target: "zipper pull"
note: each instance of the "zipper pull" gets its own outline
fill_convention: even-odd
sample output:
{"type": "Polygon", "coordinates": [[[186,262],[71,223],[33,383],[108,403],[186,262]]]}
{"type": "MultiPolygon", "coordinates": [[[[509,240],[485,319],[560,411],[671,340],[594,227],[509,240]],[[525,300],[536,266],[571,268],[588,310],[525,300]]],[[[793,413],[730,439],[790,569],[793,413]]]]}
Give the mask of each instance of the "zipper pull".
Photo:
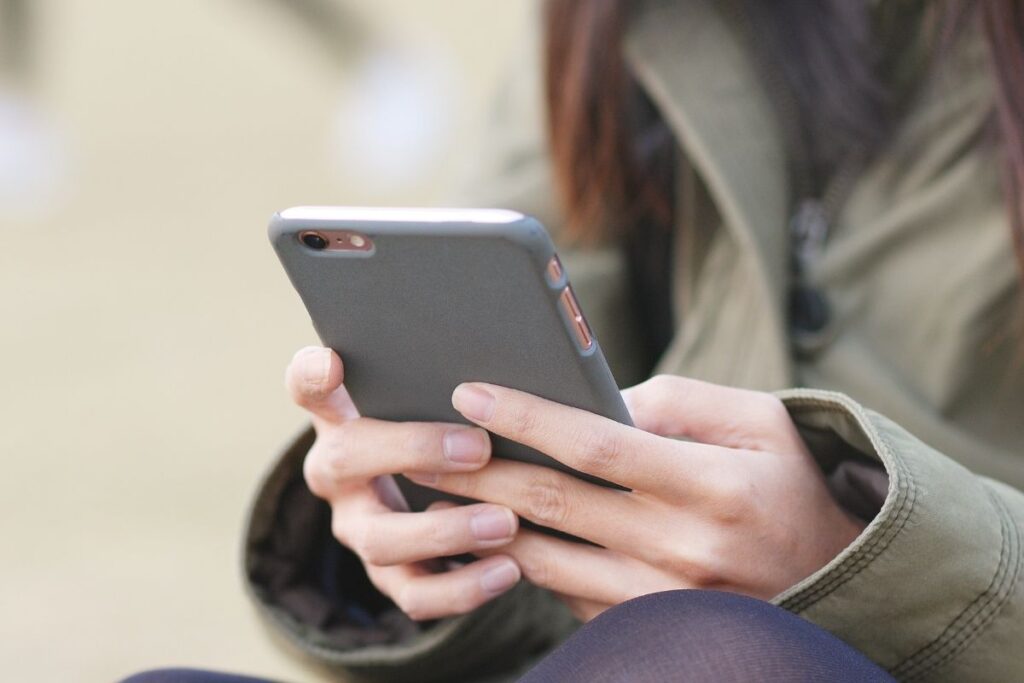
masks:
{"type": "Polygon", "coordinates": [[[823,203],[817,199],[804,199],[799,202],[791,220],[791,237],[793,241],[792,250],[796,268],[799,275],[806,274],[810,266],[821,257],[829,230],[829,221],[823,203]]]}
{"type": "Polygon", "coordinates": [[[809,356],[822,347],[829,337],[827,332],[832,315],[829,303],[822,292],[808,283],[808,274],[811,267],[822,255],[829,230],[829,222],[823,202],[816,199],[805,199],[799,202],[791,220],[791,226],[793,280],[789,292],[789,319],[790,337],[795,352],[802,356],[809,356]]]}

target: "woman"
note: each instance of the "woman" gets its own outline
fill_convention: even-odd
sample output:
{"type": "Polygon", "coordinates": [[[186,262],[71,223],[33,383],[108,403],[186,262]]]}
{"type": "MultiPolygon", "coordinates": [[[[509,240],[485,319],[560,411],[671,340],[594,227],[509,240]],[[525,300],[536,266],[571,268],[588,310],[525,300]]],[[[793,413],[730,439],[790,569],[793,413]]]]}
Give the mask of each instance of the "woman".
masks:
{"type": "Polygon", "coordinates": [[[315,424],[282,457],[258,495],[247,542],[247,570],[254,595],[271,622],[318,662],[380,680],[468,680],[516,677],[584,622],[597,618],[532,671],[530,680],[880,680],[899,680],[1024,680],[1024,337],[1020,333],[1024,239],[1024,14],[1020,1],[943,2],[550,0],[546,8],[546,90],[535,110],[532,89],[508,90],[490,152],[494,167],[477,205],[518,207],[560,227],[575,287],[622,386],[656,375],[624,393],[637,427],[629,428],[498,386],[463,384],[452,398],[477,429],[356,419],[343,387],[343,360],[324,348],[299,351],[288,370],[288,387],[315,424]],[[632,490],[616,493],[533,466],[491,459],[487,431],[507,436],[632,490]],[[397,473],[480,504],[410,513],[393,511],[380,496],[376,478],[397,473]],[[542,523],[596,543],[584,546],[518,528],[519,518],[542,523]],[[442,568],[433,560],[465,553],[481,559],[442,568]]]}

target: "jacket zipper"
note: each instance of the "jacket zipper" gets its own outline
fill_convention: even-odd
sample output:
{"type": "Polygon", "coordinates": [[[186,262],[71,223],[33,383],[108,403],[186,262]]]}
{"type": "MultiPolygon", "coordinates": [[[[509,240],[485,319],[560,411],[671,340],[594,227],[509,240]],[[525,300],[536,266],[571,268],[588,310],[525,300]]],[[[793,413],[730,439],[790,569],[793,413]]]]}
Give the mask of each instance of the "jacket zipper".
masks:
{"type": "Polygon", "coordinates": [[[810,351],[819,346],[830,317],[829,305],[823,294],[809,283],[810,272],[823,255],[833,225],[864,165],[864,155],[859,151],[854,151],[836,167],[821,193],[815,191],[810,153],[800,134],[800,111],[788,82],[773,62],[773,53],[756,29],[749,13],[741,0],[730,0],[722,5],[736,21],[746,35],[755,57],[765,64],[759,71],[784,135],[792,184],[790,217],[788,227],[790,264],[789,301],[789,326],[791,339],[796,350],[810,351]]]}

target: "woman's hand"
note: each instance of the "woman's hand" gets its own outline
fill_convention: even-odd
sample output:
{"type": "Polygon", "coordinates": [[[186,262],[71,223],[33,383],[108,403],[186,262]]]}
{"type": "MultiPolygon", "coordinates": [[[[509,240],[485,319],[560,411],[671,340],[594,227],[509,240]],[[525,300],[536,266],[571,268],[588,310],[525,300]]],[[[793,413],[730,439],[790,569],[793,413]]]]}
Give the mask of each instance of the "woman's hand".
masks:
{"type": "Polygon", "coordinates": [[[523,529],[501,552],[515,558],[527,579],[564,597],[579,618],[588,619],[612,605],[643,594],[678,588],[703,588],[727,590],[768,599],[827,564],[859,534],[864,525],[843,510],[832,498],[821,474],[780,400],[769,394],[733,389],[677,377],[659,376],[623,393],[636,428],[513,390],[485,384],[465,384],[455,389],[453,404],[466,418],[490,431],[532,447],[573,468],[631,489],[627,492],[594,485],[552,469],[500,459],[473,473],[429,473],[415,477],[419,482],[450,493],[507,506],[524,519],[586,539],[601,547],[574,543],[523,529]]]}
{"type": "Polygon", "coordinates": [[[373,584],[414,619],[430,619],[468,612],[512,587],[520,578],[520,569],[510,557],[499,554],[441,573],[433,572],[429,560],[463,553],[490,551],[511,543],[519,525],[516,517],[506,505],[476,504],[462,507],[438,506],[422,513],[409,513],[390,474],[409,471],[429,473],[463,473],[481,469],[490,459],[490,438],[485,430],[461,425],[433,423],[392,423],[359,417],[344,387],[342,360],[329,349],[310,347],[298,352],[287,369],[286,383],[295,402],[310,412],[318,436],[304,463],[304,474],[311,492],[332,504],[332,530],[337,539],[359,555],[373,584]]]}

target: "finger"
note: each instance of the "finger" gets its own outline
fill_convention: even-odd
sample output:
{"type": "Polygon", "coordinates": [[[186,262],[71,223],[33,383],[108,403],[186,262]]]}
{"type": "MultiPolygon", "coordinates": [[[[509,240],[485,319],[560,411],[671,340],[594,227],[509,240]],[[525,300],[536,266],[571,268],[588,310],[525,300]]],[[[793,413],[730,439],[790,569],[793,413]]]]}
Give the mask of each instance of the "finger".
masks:
{"type": "Polygon", "coordinates": [[[522,573],[511,558],[500,555],[480,560],[444,573],[430,573],[418,565],[401,565],[390,567],[367,566],[368,575],[375,586],[394,601],[399,608],[411,618],[418,621],[428,620],[467,613],[510,589],[519,582],[522,573]]]}
{"type": "Polygon", "coordinates": [[[634,547],[658,547],[664,539],[656,520],[648,520],[645,507],[639,504],[632,493],[592,484],[552,469],[497,458],[487,467],[477,472],[464,474],[407,474],[409,478],[418,483],[455,495],[505,506],[529,521],[614,549],[627,550],[634,547]]]}
{"type": "MultiPolygon", "coordinates": [[[[473,383],[459,385],[453,394],[453,406],[467,418],[495,433],[543,452],[574,469],[629,488],[652,492],[665,490],[666,482],[679,478],[680,471],[699,471],[720,454],[717,448],[695,443],[673,442],[597,415],[514,390],[487,384],[473,383]]],[[[671,487],[678,493],[678,486],[671,487]]]]}
{"type": "Polygon", "coordinates": [[[688,587],[656,570],[649,565],[617,552],[555,538],[541,533],[523,530],[512,543],[502,548],[499,553],[514,558],[526,579],[534,584],[560,594],[594,603],[613,605],[652,592],[688,587]]]}
{"type": "Polygon", "coordinates": [[[622,392],[636,427],[658,435],[690,438],[701,442],[735,449],[760,450],[792,446],[794,438],[800,440],[783,402],[772,394],[723,386],[677,376],[659,375],[622,392]]]}
{"type": "Polygon", "coordinates": [[[332,521],[332,532],[336,538],[350,548],[367,563],[379,566],[391,566],[497,548],[511,542],[518,529],[518,519],[508,507],[486,504],[475,504],[415,513],[384,511],[378,509],[356,511],[350,506],[335,506],[332,521]]]}
{"type": "MultiPolygon", "coordinates": [[[[440,501],[435,501],[427,506],[426,511],[431,511],[449,509],[460,506],[452,501],[442,500],[440,501]]],[[[463,566],[467,563],[460,559],[446,558],[445,563],[445,567],[450,570],[463,566]]]]}
{"type": "Polygon", "coordinates": [[[486,464],[491,454],[490,437],[484,429],[453,424],[410,422],[390,422],[368,418],[358,418],[321,430],[307,457],[307,479],[313,478],[324,489],[336,488],[346,481],[369,479],[378,476],[409,471],[436,472],[476,470],[486,464]]]}
{"type": "Polygon", "coordinates": [[[286,386],[294,402],[309,411],[316,418],[328,423],[338,423],[359,416],[343,384],[343,366],[340,357],[330,349],[319,347],[305,347],[296,353],[286,370],[285,378],[286,386]]]}

